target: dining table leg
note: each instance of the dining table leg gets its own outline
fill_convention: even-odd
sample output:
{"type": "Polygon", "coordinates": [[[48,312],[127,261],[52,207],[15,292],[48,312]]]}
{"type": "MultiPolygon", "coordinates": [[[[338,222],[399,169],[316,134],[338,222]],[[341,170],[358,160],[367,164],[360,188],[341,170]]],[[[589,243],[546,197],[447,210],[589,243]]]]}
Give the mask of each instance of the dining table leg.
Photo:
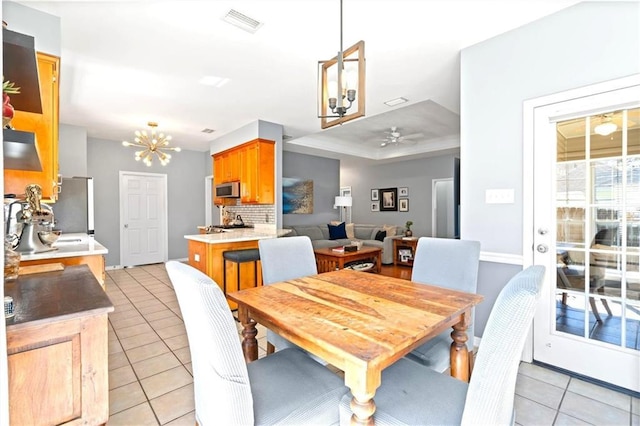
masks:
{"type": "Polygon", "coordinates": [[[451,376],[463,381],[469,382],[470,376],[470,366],[468,349],[466,343],[468,339],[467,331],[470,321],[471,313],[468,311],[461,315],[461,318],[459,322],[453,326],[453,330],[451,334],[453,341],[450,350],[450,358],[451,376]]]}
{"type": "Polygon", "coordinates": [[[372,395],[363,396],[359,398],[354,395],[350,404],[351,412],[352,410],[351,425],[365,426],[364,425],[370,426],[374,425],[374,421],[373,414],[376,408],[372,395]]]}
{"type": "Polygon", "coordinates": [[[258,346],[256,337],[257,333],[256,324],[255,320],[249,317],[246,309],[239,305],[238,310],[238,318],[243,326],[242,337],[243,335],[242,348],[244,356],[246,362],[249,363],[258,359],[258,346]]]}

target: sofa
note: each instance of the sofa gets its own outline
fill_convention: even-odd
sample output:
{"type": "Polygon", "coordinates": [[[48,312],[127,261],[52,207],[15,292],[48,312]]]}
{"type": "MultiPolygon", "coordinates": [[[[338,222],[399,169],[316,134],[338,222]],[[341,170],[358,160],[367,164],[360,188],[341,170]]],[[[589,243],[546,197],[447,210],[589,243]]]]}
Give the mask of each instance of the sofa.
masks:
{"type": "Polygon", "coordinates": [[[345,224],[347,238],[342,238],[332,239],[330,235],[329,224],[323,224],[321,225],[306,225],[284,226],[285,229],[289,229],[292,231],[286,236],[308,236],[311,240],[314,249],[318,248],[333,247],[343,245],[349,245],[353,241],[361,241],[364,246],[369,246],[378,247],[382,249],[381,263],[386,264],[393,264],[393,239],[403,237],[405,229],[401,226],[389,225],[357,224],[345,224]],[[380,241],[375,238],[379,231],[386,231],[386,236],[380,241]]]}

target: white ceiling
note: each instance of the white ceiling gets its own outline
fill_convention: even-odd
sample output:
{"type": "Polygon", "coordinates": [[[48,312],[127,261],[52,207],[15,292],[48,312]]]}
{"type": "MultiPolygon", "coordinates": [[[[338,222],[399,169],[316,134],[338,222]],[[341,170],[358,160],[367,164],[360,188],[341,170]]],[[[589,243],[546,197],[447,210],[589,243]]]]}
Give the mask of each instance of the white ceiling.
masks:
{"type": "Polygon", "coordinates": [[[173,136],[173,143],[185,149],[207,151],[212,140],[258,119],[282,124],[288,139],[284,149],[330,156],[351,155],[379,162],[455,149],[459,146],[460,50],[577,3],[569,0],[394,0],[344,0],[344,48],[364,39],[366,58],[366,117],[321,132],[317,111],[317,61],[334,57],[339,49],[339,0],[278,0],[182,1],[18,1],[24,5],[61,17],[62,47],[60,122],[85,127],[90,137],[130,141],[134,130],[144,128],[149,120],[159,122],[159,129],[173,136]],[[226,23],[221,18],[232,8],[264,24],[254,35],[226,23]],[[391,126],[397,126],[402,134],[424,133],[410,145],[380,147],[380,141],[391,126]],[[202,85],[198,81],[207,74],[231,79],[221,88],[202,85]],[[390,108],[382,102],[399,97],[409,99],[409,103],[390,108]],[[205,127],[216,130],[210,135],[201,132],[205,127]]]}

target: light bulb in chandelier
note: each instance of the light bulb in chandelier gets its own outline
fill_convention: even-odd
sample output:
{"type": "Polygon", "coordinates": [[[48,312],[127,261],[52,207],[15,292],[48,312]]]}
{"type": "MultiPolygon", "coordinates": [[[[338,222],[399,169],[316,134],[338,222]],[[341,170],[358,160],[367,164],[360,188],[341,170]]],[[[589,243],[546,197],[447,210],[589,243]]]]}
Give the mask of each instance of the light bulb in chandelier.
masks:
{"type": "Polygon", "coordinates": [[[154,153],[157,157],[163,167],[170,163],[171,155],[164,151],[172,151],[179,152],[182,150],[178,147],[169,147],[169,141],[173,138],[163,133],[157,133],[156,128],[158,124],[154,122],[147,123],[151,129],[149,136],[146,130],[138,131],[133,132],[135,135],[134,142],[122,141],[124,147],[136,147],[144,149],[135,152],[134,157],[136,161],[141,161],[150,168],[151,166],[154,153]]]}

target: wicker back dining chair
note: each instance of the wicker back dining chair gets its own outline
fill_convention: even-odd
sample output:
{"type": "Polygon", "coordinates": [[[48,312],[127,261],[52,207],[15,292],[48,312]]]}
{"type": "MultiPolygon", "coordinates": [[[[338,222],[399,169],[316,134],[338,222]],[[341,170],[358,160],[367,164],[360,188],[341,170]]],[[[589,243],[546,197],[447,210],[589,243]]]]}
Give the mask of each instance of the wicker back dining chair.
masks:
{"type": "Polygon", "coordinates": [[[290,348],[252,362],[247,365],[244,360],[236,324],[220,287],[210,278],[201,272],[183,263],[171,261],[166,263],[166,268],[177,297],[186,328],[193,368],[196,422],[201,426],[214,425],[258,425],[314,423],[323,424],[337,424],[339,417],[338,407],[340,399],[348,390],[337,375],[311,359],[302,351],[290,348]]]}
{"type": "MultiPolygon", "coordinates": [[[[376,408],[374,419],[376,425],[506,425],[515,423],[514,401],[516,381],[521,354],[530,328],[540,294],[545,270],[544,266],[531,266],[515,275],[501,291],[496,300],[486,325],[479,348],[474,372],[468,384],[445,374],[438,373],[404,357],[383,371],[381,384],[374,397],[376,408]]],[[[351,412],[350,405],[352,396],[350,392],[342,398],[340,405],[340,422],[345,425],[350,424],[351,412]]]]}
{"type": "MultiPolygon", "coordinates": [[[[258,240],[262,269],[263,284],[268,285],[273,283],[317,274],[317,267],[312,244],[310,238],[306,236],[294,236],[288,237],[258,240]]],[[[270,330],[267,330],[267,354],[274,353],[275,348],[280,349],[297,346],[270,330]]]]}
{"type": "MultiPolygon", "coordinates": [[[[414,260],[411,280],[419,283],[430,284],[471,293],[477,293],[477,281],[479,265],[480,243],[477,241],[421,237],[418,242],[414,260]]],[[[440,373],[445,371],[450,365],[451,330],[447,330],[411,352],[407,357],[428,367],[440,373]]],[[[471,324],[467,330],[468,336],[467,347],[471,354],[474,346],[474,316],[472,312],[471,324]]],[[[468,357],[472,364],[473,356],[468,357]]]]}

